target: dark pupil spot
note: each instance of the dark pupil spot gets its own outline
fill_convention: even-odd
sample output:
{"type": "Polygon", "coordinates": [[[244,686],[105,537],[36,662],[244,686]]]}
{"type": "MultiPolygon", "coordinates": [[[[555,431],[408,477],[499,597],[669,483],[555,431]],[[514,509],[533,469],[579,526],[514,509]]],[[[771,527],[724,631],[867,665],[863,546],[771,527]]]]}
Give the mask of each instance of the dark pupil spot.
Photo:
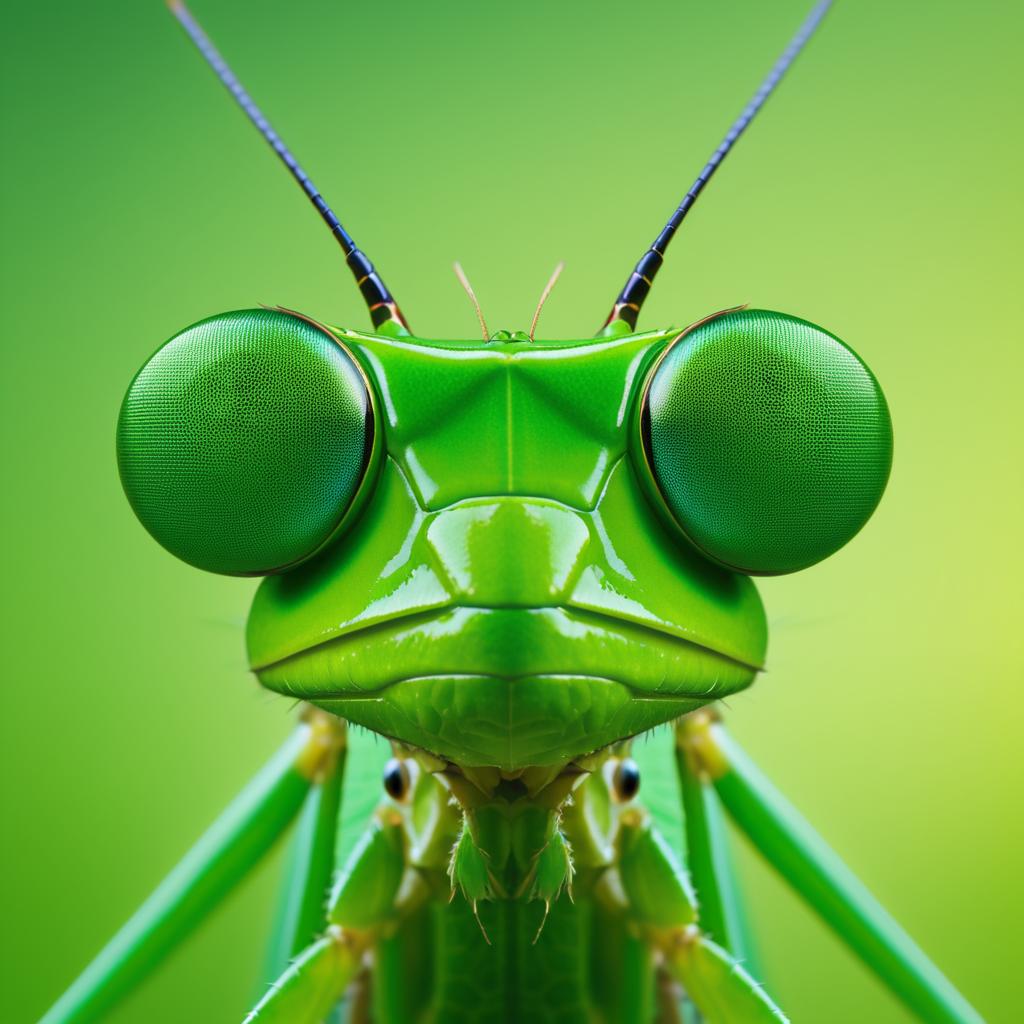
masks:
{"type": "Polygon", "coordinates": [[[621,762],[616,773],[616,785],[619,797],[624,800],[631,800],[638,794],[640,786],[640,769],[634,760],[627,758],[621,762]]]}
{"type": "Polygon", "coordinates": [[[405,794],[407,786],[407,771],[399,759],[393,758],[388,761],[384,769],[383,780],[385,791],[394,799],[401,799],[405,794]]]}

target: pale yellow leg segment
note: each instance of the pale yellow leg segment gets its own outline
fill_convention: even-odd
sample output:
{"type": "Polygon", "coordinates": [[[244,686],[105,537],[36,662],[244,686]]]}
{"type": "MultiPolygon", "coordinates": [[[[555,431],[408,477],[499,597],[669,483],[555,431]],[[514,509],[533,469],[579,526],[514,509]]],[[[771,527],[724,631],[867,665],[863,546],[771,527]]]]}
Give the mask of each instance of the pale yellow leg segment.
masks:
{"type": "Polygon", "coordinates": [[[725,951],[700,932],[696,897],[685,870],[668,843],[640,813],[623,818],[618,841],[617,867],[628,914],[643,936],[661,956],[665,967],[682,985],[705,1019],[716,1024],[777,1024],[788,1019],[742,967],[725,951]]]}
{"type": "Polygon", "coordinates": [[[690,755],[696,759],[704,776],[713,783],[727,811],[769,862],[882,981],[905,1002],[917,1018],[930,1024],[982,1024],[981,1015],[972,1007],[838,857],[755,766],[708,710],[686,716],[681,737],[690,755]]]}
{"type": "Polygon", "coordinates": [[[302,952],[274,984],[245,1021],[263,1024],[321,1024],[359,973],[365,956],[381,935],[419,897],[414,878],[402,889],[406,868],[400,822],[383,812],[372,824],[353,851],[334,885],[329,902],[327,932],[302,952]]]}

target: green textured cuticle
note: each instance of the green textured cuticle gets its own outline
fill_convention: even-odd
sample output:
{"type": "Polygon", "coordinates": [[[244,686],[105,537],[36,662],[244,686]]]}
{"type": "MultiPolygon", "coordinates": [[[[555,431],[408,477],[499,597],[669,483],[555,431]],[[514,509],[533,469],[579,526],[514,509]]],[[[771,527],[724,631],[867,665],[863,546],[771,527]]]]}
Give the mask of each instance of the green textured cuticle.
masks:
{"type": "Polygon", "coordinates": [[[892,456],[892,431],[887,405],[876,380],[855,353],[828,332],[797,318],[769,311],[743,310],[717,317],[695,329],[671,349],[654,372],[643,412],[644,444],[657,485],[668,508],[689,539],[704,553],[727,567],[753,574],[776,574],[800,570],[830,555],[857,533],[877,506],[888,478],[892,456]]]}
{"type": "Polygon", "coordinates": [[[177,334],[146,363],[131,385],[122,406],[117,435],[119,467],[127,495],[144,526],[169,552],[202,569],[225,574],[262,574],[293,565],[314,553],[332,536],[357,491],[367,463],[373,428],[370,401],[364,381],[353,359],[324,331],[296,316],[273,310],[246,310],[210,317],[177,334]]]}

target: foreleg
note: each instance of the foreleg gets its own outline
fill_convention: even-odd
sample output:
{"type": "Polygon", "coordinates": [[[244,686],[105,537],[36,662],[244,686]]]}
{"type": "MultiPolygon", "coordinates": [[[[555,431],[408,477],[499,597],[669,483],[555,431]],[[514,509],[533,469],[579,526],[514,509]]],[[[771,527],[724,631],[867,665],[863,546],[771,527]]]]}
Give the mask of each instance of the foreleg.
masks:
{"type": "Polygon", "coordinates": [[[332,763],[326,764],[304,802],[285,864],[282,890],[267,952],[267,979],[275,978],[323,929],[325,907],[334,866],[335,847],[347,750],[344,723],[340,722],[338,752],[332,763]]]}
{"type": "Polygon", "coordinates": [[[728,812],[772,865],[882,981],[923,1020],[935,1024],[980,1024],[983,1020],[802,817],[766,779],[710,713],[703,712],[684,719],[684,743],[714,785],[728,812]]]}
{"type": "Polygon", "coordinates": [[[681,984],[704,1018],[717,1024],[777,1024],[788,1019],[743,968],[721,947],[700,930],[696,896],[686,873],[666,839],[638,812],[628,817],[624,815],[619,834],[617,866],[628,915],[652,947],[660,953],[664,966],[681,984]]]}
{"type": "Polygon", "coordinates": [[[729,839],[720,800],[696,759],[683,741],[684,733],[680,728],[677,732],[676,758],[683,803],[688,866],[699,902],[702,928],[711,939],[727,950],[753,973],[752,954],[753,943],[748,934],[747,922],[729,849],[729,839]]]}
{"type": "Polygon", "coordinates": [[[294,818],[311,784],[326,762],[334,756],[337,744],[337,720],[321,712],[314,712],[214,823],[43,1018],[40,1024],[83,1024],[95,1020],[151,972],[170,950],[180,943],[261,858],[294,818]]]}
{"type": "Polygon", "coordinates": [[[411,876],[400,900],[406,868],[403,834],[400,823],[389,819],[385,811],[371,826],[353,850],[333,888],[328,903],[326,933],[298,956],[245,1020],[245,1024],[320,1024],[330,1013],[361,969],[365,953],[375,946],[386,931],[417,899],[416,876],[411,876]]]}

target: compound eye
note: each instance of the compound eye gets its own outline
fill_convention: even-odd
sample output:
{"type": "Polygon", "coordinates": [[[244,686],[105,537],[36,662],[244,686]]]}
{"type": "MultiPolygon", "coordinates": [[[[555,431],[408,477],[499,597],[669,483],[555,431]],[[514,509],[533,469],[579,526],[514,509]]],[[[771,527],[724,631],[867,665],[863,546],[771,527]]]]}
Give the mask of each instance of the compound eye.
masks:
{"type": "Polygon", "coordinates": [[[193,325],[171,339],[140,369],[123,402],[117,432],[118,461],[123,486],[135,513],[154,538],[174,555],[199,568],[228,575],[259,575],[285,570],[315,554],[338,530],[367,471],[374,445],[374,419],[367,382],[353,358],[327,331],[292,314],[269,310],[247,310],[216,316],[193,325]]]}
{"type": "Polygon", "coordinates": [[[708,557],[728,568],[749,574],[780,574],[802,569],[837,551],[861,529],[882,496],[892,463],[892,429],[886,401],[874,377],[857,355],[833,335],[803,320],[769,311],[743,310],[712,318],[684,336],[670,349],[654,370],[642,405],[641,432],[646,460],[665,505],[689,540],[708,557]]]}

